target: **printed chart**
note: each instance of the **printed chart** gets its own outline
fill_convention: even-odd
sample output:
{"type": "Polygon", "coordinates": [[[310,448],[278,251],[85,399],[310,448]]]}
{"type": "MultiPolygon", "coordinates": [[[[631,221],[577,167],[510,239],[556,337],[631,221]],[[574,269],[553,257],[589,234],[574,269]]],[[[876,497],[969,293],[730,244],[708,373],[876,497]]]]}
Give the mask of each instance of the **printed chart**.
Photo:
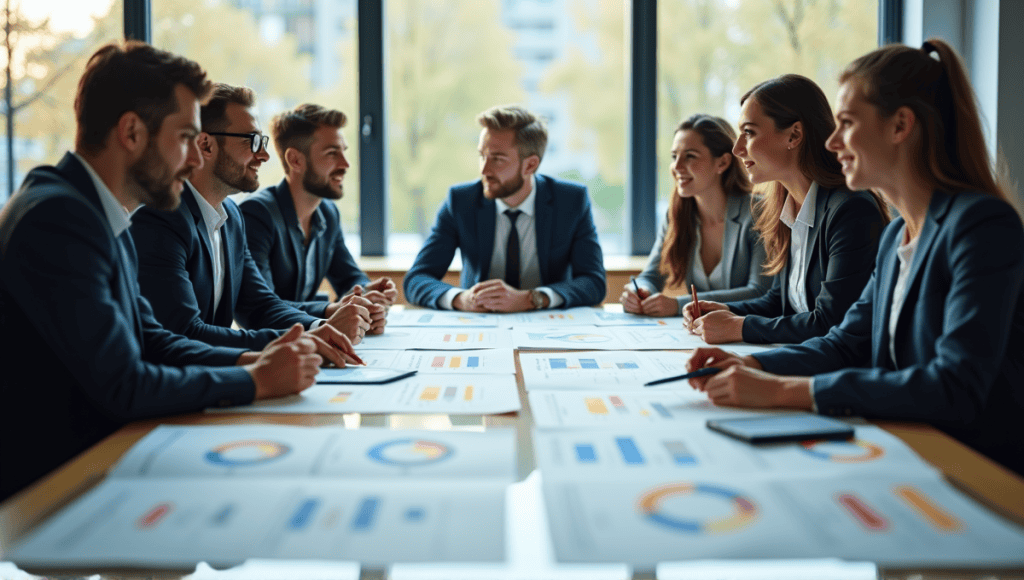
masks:
{"type": "Polygon", "coordinates": [[[387,328],[411,326],[416,327],[496,327],[498,323],[498,316],[494,314],[467,312],[455,312],[420,309],[408,309],[398,310],[392,309],[388,315],[387,328]]]}
{"type": "Polygon", "coordinates": [[[670,328],[674,329],[681,328],[683,319],[680,317],[673,317],[661,318],[631,314],[620,311],[598,310],[594,312],[598,320],[596,326],[634,326],[647,327],[670,328]]]}
{"type": "Polygon", "coordinates": [[[572,326],[589,326],[596,325],[599,320],[595,309],[588,307],[576,307],[568,309],[556,309],[504,314],[499,314],[499,326],[517,328],[527,326],[548,326],[553,325],[572,326]]]}
{"type": "Polygon", "coordinates": [[[292,481],[253,480],[243,487],[230,480],[200,479],[183,486],[181,481],[111,479],[99,485],[37,530],[9,555],[21,566],[116,566],[191,567],[201,560],[218,567],[234,566],[251,557],[306,559],[347,559],[378,565],[393,562],[466,561],[496,561],[504,558],[504,499],[506,482],[486,481],[382,482],[292,481]]]}
{"type": "MultiPolygon", "coordinates": [[[[591,389],[605,387],[621,389],[644,390],[643,384],[654,379],[681,374],[689,357],[689,353],[622,351],[591,351],[580,353],[520,353],[520,363],[527,390],[546,389],[591,389]]],[[[667,384],[661,389],[690,388],[684,380],[678,383],[667,384]]]]}
{"type": "MultiPolygon", "coordinates": [[[[412,377],[384,385],[315,385],[298,395],[255,402],[246,406],[206,409],[211,413],[414,413],[447,414],[487,414],[512,412],[521,408],[515,377],[512,373],[500,374],[465,373],[457,374],[435,372],[418,374],[412,377]]],[[[450,367],[443,370],[451,371],[450,367]]]]}
{"type": "Polygon", "coordinates": [[[687,387],[669,390],[653,388],[645,391],[625,390],[616,392],[571,390],[533,390],[528,393],[536,427],[648,426],[668,422],[692,423],[697,422],[701,424],[709,418],[714,417],[756,416],[770,414],[766,412],[714,406],[704,394],[687,387]]]}
{"type": "Polygon", "coordinates": [[[832,557],[875,562],[883,566],[935,566],[992,564],[1017,565],[1023,560],[1024,533],[1002,521],[950,487],[936,474],[911,474],[905,477],[879,473],[828,475],[747,474],[705,473],[698,470],[685,477],[643,474],[625,480],[544,477],[544,490],[556,551],[561,561],[627,562],[636,565],[652,565],[664,561],[724,558],[815,558],[832,557]]]}
{"type": "Polygon", "coordinates": [[[448,374],[515,374],[515,368],[514,356],[511,349],[490,349],[488,350],[478,350],[455,353],[446,351],[406,351],[399,354],[394,363],[394,367],[409,370],[416,370],[423,374],[443,373],[448,374]]]}
{"type": "Polygon", "coordinates": [[[423,328],[399,327],[393,331],[389,330],[380,335],[368,335],[359,346],[370,350],[404,350],[421,349],[444,350],[460,350],[490,348],[511,349],[511,339],[507,330],[494,328],[423,328]]]}
{"type": "Polygon", "coordinates": [[[355,430],[329,427],[313,428],[277,425],[226,425],[194,427],[164,425],[157,428],[131,448],[111,473],[114,477],[129,478],[260,478],[289,477],[359,479],[413,476],[424,478],[444,478],[448,477],[511,480],[514,474],[515,438],[512,430],[490,429],[485,432],[444,432],[415,430],[393,431],[389,429],[366,428],[355,430]]]}

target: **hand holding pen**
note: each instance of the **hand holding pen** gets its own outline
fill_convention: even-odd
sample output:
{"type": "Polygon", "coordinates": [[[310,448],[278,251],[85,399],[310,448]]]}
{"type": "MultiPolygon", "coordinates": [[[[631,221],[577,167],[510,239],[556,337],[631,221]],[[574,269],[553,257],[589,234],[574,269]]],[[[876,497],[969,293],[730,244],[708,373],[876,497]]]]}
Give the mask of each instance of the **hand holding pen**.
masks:
{"type": "Polygon", "coordinates": [[[620,298],[620,302],[623,306],[623,310],[628,313],[637,314],[645,314],[643,304],[644,299],[648,297],[650,293],[644,289],[640,288],[635,277],[631,275],[630,283],[626,285],[620,298]],[[630,285],[635,292],[631,291],[630,285]]]}

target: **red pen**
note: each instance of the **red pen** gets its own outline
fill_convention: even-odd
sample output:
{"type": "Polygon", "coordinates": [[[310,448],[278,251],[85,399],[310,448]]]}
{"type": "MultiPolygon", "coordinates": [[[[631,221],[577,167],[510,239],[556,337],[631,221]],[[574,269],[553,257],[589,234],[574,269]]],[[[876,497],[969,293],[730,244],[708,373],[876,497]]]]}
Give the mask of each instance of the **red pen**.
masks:
{"type": "Polygon", "coordinates": [[[697,293],[693,284],[691,284],[691,296],[693,307],[694,320],[701,317],[702,313],[699,305],[697,293]]]}

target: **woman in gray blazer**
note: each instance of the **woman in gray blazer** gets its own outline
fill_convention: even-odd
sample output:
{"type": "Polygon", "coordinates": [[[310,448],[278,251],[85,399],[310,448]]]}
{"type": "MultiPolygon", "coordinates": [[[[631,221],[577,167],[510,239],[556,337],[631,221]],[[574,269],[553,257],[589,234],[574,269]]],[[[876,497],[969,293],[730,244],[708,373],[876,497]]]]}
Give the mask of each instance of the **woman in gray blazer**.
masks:
{"type": "Polygon", "coordinates": [[[761,296],[771,285],[772,278],[762,273],[765,251],[752,225],[750,196],[751,184],[739,160],[731,153],[736,136],[730,124],[721,118],[697,113],[680,124],[674,135],[671,169],[676,186],[667,214],[644,270],[636,280],[636,287],[627,283],[620,300],[626,312],[656,316],[679,316],[684,305],[690,302],[689,292],[675,299],[660,293],[664,287],[695,287],[703,300],[734,301],[761,296]]]}

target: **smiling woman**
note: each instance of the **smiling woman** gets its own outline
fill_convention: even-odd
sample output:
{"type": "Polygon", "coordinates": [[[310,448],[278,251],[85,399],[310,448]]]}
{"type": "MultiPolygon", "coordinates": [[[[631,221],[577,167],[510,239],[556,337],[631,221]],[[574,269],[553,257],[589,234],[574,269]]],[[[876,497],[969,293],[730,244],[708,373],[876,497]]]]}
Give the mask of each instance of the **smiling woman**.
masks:
{"type": "Polygon", "coordinates": [[[811,79],[790,73],[761,83],[748,91],[741,100],[740,131],[733,153],[743,161],[753,183],[766,185],[768,190],[757,204],[756,229],[760,232],[766,251],[765,272],[776,275],[773,287],[761,297],[727,304],[700,301],[701,317],[695,317],[691,304],[684,308],[685,324],[711,344],[739,341],[758,343],[791,343],[822,335],[840,321],[869,278],[881,230],[888,221],[886,204],[873,192],[847,190],[835,155],[825,149],[825,140],[835,127],[830,106],[821,89],[811,79]]]}

